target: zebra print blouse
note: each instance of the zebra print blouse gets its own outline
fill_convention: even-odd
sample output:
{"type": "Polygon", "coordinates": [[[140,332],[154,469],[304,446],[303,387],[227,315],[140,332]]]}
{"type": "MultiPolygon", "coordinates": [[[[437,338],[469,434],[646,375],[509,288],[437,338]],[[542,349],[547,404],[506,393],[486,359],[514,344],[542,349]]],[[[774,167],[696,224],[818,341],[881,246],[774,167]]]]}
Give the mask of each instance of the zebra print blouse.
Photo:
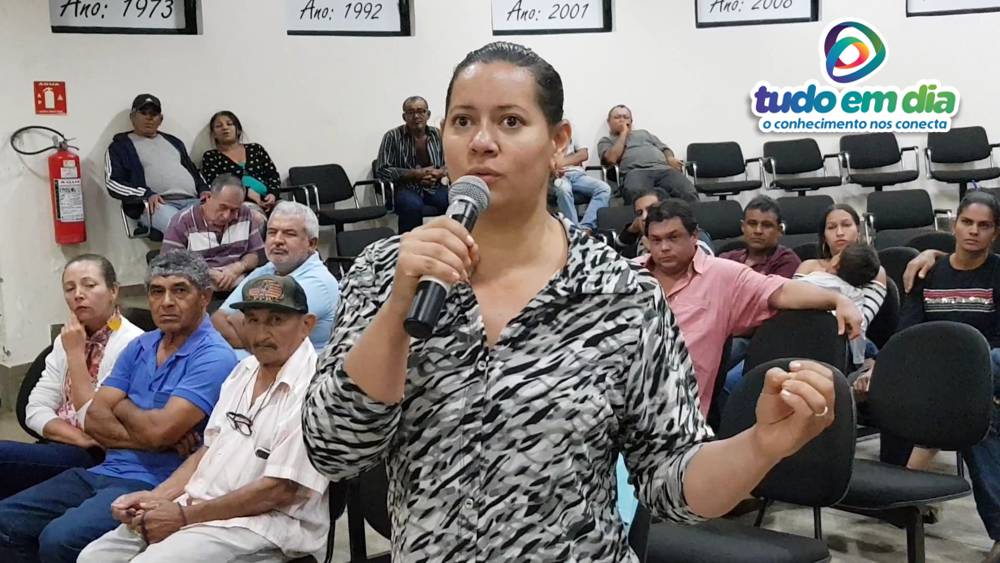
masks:
{"type": "Polygon", "coordinates": [[[478,303],[469,285],[458,285],[450,292],[435,334],[425,341],[411,341],[405,397],[399,405],[383,405],[366,396],[343,370],[344,357],[389,296],[399,245],[398,237],[368,246],[343,282],[335,332],[312,382],[303,411],[304,438],[314,467],[336,481],[348,479],[384,460],[388,470],[393,562],[593,561],[600,562],[635,561],[616,510],[615,461],[622,451],[639,499],[655,513],[677,521],[697,520],[683,498],[684,471],[701,444],[713,437],[697,407],[697,387],[686,349],[657,281],[606,246],[566,224],[570,244],[567,264],[504,330],[495,346],[487,346],[478,303]]]}

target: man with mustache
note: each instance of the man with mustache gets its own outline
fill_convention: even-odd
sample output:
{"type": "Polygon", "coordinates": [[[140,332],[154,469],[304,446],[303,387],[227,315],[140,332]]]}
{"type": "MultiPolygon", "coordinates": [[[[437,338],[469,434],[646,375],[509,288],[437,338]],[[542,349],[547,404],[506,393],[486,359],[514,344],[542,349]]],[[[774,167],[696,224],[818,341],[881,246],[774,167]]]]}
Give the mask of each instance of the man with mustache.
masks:
{"type": "Polygon", "coordinates": [[[297,202],[280,201],[272,212],[268,221],[264,246],[268,262],[250,273],[212,316],[213,325],[239,353],[248,347],[243,336],[244,315],[232,307],[240,298],[245,285],[256,278],[267,275],[289,276],[295,279],[306,293],[310,313],[317,318],[309,338],[318,354],[327,346],[333,329],[339,297],[339,284],[322,261],[317,250],[319,226],[315,213],[307,206],[297,202]]]}
{"type": "Polygon", "coordinates": [[[393,182],[395,190],[394,199],[395,206],[394,210],[398,217],[398,232],[402,234],[422,225],[424,208],[429,206],[443,215],[448,205],[448,191],[442,182],[446,174],[440,131],[428,123],[431,114],[425,99],[419,96],[410,96],[403,103],[403,125],[392,129],[384,135],[380,146],[376,168],[376,175],[380,180],[393,182]]]}
{"type": "Polygon", "coordinates": [[[269,275],[254,279],[241,290],[242,301],[232,306],[245,314],[244,335],[252,355],[240,362],[226,380],[205,431],[205,444],[187,459],[167,480],[153,490],[122,495],[111,504],[112,516],[122,524],[86,547],[77,561],[84,563],[116,563],[141,559],[146,562],[262,560],[286,560],[323,551],[329,526],[326,492],[329,481],[313,468],[307,457],[301,431],[301,407],[318,357],[308,338],[317,320],[309,311],[304,290],[293,278],[269,275]]]}

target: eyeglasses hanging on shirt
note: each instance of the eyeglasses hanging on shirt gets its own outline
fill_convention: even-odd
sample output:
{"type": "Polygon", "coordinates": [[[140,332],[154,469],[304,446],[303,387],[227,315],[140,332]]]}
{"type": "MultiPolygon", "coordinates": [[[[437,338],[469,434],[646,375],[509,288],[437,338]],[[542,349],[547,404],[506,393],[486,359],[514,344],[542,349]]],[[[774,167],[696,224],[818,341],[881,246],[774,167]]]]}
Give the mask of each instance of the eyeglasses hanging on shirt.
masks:
{"type": "Polygon", "coordinates": [[[271,395],[275,382],[271,382],[261,398],[257,410],[251,415],[252,404],[253,402],[252,397],[248,400],[247,415],[237,412],[251,382],[255,383],[261,369],[258,367],[254,374],[245,385],[238,402],[234,411],[227,411],[226,416],[229,421],[232,428],[244,436],[249,437],[253,436],[253,426],[254,422],[267,403],[271,395]]]}

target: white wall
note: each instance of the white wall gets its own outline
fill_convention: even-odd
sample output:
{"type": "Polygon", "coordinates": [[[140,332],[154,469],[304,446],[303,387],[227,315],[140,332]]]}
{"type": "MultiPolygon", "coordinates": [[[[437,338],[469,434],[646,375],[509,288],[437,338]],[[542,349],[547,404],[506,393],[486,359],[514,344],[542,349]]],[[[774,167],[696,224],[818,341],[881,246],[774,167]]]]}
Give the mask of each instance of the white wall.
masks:
{"type": "MultiPolygon", "coordinates": [[[[65,315],[59,288],[59,271],[67,258],[84,251],[105,253],[114,261],[125,284],[141,281],[147,244],[124,239],[116,206],[103,189],[103,153],[114,132],[127,129],[127,107],[135,93],[151,91],[164,100],[165,130],[183,138],[197,158],[206,147],[205,122],[214,111],[227,107],[241,116],[250,139],[264,143],[283,173],[291,166],[339,161],[355,179],[365,177],[383,131],[400,122],[400,101],[409,94],[424,94],[439,119],[450,71],[466,52],[491,40],[489,0],[413,0],[414,37],[401,38],[289,37],[283,32],[283,2],[276,0],[202,0],[202,36],[121,36],[50,34],[46,1],[6,0],[0,4],[0,226],[2,286],[0,363],[28,362],[47,341],[49,324],[61,322],[65,315]],[[18,157],[6,144],[11,131],[26,124],[48,124],[75,138],[83,160],[89,241],[82,246],[60,247],[53,243],[45,157],[18,157]],[[68,88],[68,117],[34,117],[31,96],[32,80],[65,80],[68,88]]],[[[596,145],[609,106],[626,102],[633,110],[637,127],[649,129],[682,152],[688,142],[732,139],[740,142],[749,156],[757,154],[762,141],[746,100],[753,83],[765,79],[776,85],[794,85],[820,77],[816,43],[825,23],[837,17],[859,17],[876,25],[887,41],[891,58],[870,83],[903,86],[924,78],[937,78],[960,89],[963,100],[956,124],[982,124],[1000,141],[1000,117],[993,105],[1000,96],[1000,79],[996,78],[994,32],[1000,22],[1000,13],[906,19],[904,0],[825,0],[820,23],[696,30],[691,0],[616,0],[614,33],[513,38],[534,47],[562,73],[567,93],[566,109],[584,141],[596,145]]],[[[926,184],[940,205],[955,204],[954,188],[926,184]]],[[[846,200],[861,206],[862,189],[846,188],[846,200]]],[[[836,135],[820,136],[823,149],[836,149],[836,135]]],[[[924,144],[923,136],[901,136],[901,144],[924,144]]]]}

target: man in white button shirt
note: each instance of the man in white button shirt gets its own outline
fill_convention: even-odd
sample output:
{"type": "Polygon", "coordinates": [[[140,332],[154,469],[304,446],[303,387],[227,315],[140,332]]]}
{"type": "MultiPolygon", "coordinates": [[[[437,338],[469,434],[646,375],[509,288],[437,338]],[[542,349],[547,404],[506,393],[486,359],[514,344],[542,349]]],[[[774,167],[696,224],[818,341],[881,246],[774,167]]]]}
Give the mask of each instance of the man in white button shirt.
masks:
{"type": "Polygon", "coordinates": [[[314,470],[307,456],[301,432],[301,406],[318,357],[308,337],[317,319],[309,313],[304,290],[293,278],[269,275],[252,280],[243,287],[242,302],[232,305],[246,316],[244,336],[253,355],[239,363],[223,385],[219,400],[206,426],[204,445],[188,458],[174,474],[154,490],[124,495],[111,503],[112,514],[123,524],[87,546],[77,560],[82,563],[212,561],[282,561],[323,551],[328,531],[327,480],[314,470]]]}

